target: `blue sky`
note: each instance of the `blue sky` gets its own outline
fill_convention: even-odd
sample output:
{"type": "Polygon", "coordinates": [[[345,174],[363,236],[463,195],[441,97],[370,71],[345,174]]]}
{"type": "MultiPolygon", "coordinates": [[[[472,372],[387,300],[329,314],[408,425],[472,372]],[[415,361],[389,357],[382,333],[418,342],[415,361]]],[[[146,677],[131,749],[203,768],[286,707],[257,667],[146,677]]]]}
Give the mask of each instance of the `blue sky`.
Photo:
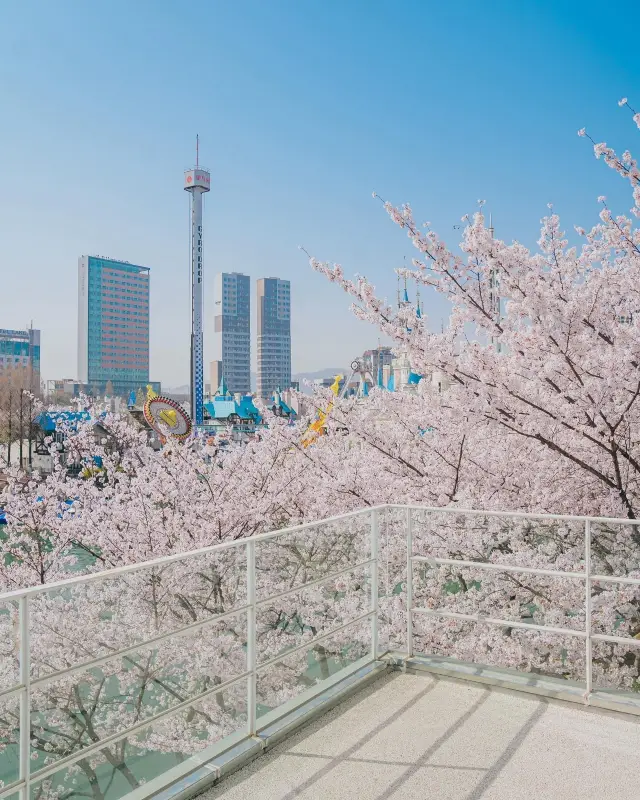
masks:
{"type": "MultiPolygon", "coordinates": [[[[205,357],[213,358],[213,274],[218,271],[243,271],[255,278],[274,275],[292,280],[294,372],[342,365],[378,340],[376,330],[351,318],[347,297],[310,270],[298,244],[319,258],[341,262],[348,273],[366,273],[387,297],[395,293],[393,269],[414,251],[371,196],[372,189],[395,203],[407,202],[452,245],[460,236],[453,226],[483,197],[494,216],[497,236],[533,245],[549,201],[561,215],[567,230],[596,221],[598,194],[606,194],[618,212],[631,205],[622,182],[596,161],[576,130],[585,125],[595,138],[632,151],[639,138],[629,116],[615,102],[624,94],[640,108],[640,60],[629,32],[640,28],[640,3],[616,3],[614,15],[598,2],[394,2],[374,0],[190,0],[112,0],[102,3],[79,0],[0,0],[0,327],[23,327],[31,318],[42,331],[43,377],[76,376],[77,256],[89,252],[121,258],[152,268],[151,377],[168,385],[187,383],[190,322],[188,195],[182,190],[183,170],[193,162],[195,133],[201,137],[201,162],[212,170],[212,187],[205,210],[205,357]]],[[[436,329],[447,309],[437,298],[427,298],[427,311],[436,329]]]]}

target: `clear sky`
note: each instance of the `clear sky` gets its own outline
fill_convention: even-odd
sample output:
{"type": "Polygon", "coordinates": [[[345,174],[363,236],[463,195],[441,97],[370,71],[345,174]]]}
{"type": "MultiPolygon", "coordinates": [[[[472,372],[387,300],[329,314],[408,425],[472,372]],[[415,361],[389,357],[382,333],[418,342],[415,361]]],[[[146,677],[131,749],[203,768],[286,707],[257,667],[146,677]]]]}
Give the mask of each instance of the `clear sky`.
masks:
{"type": "MultiPolygon", "coordinates": [[[[151,377],[170,386],[187,383],[190,323],[188,194],[182,191],[184,169],[193,163],[195,133],[201,138],[201,161],[213,174],[205,212],[205,359],[213,357],[213,274],[225,270],[292,280],[294,372],[342,365],[377,340],[377,331],[351,318],[347,297],[310,270],[298,244],[319,258],[341,262],[348,273],[364,273],[390,298],[396,292],[393,270],[414,252],[371,196],[372,190],[395,203],[410,202],[420,220],[428,220],[452,245],[460,235],[453,227],[483,197],[493,214],[498,237],[533,244],[549,201],[562,216],[567,230],[596,221],[598,194],[606,194],[619,212],[630,206],[622,182],[592,158],[588,142],[575,134],[584,125],[596,137],[624,150],[640,141],[629,114],[616,106],[621,95],[640,108],[640,59],[634,37],[640,28],[640,3],[546,0],[432,2],[428,0],[189,0],[0,0],[0,327],[24,327],[30,320],[42,330],[42,369],[45,378],[76,377],[77,257],[85,252],[120,258],[152,268],[151,377]]],[[[436,329],[446,308],[429,296],[426,308],[436,329]]]]}

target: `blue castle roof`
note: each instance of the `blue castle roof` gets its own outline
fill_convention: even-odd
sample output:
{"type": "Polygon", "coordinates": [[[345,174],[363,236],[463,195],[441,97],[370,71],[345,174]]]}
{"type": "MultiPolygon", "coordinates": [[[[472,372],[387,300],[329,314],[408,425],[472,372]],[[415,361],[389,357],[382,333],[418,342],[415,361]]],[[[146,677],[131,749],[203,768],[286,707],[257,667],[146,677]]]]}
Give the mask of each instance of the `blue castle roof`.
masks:
{"type": "Polygon", "coordinates": [[[78,422],[85,422],[91,420],[91,415],[85,411],[79,412],[61,411],[59,412],[43,412],[37,416],[34,422],[42,430],[47,433],[53,433],[56,429],[58,424],[63,424],[68,425],[74,430],[78,422]]]}
{"type": "Polygon", "coordinates": [[[291,417],[295,416],[296,414],[295,410],[288,405],[283,399],[279,389],[276,389],[272,397],[273,404],[281,409],[284,415],[291,417]]]}
{"type": "Polygon", "coordinates": [[[231,395],[226,394],[224,395],[217,395],[211,400],[204,403],[204,406],[210,417],[217,420],[224,420],[232,415],[236,415],[240,418],[246,420],[250,419],[260,423],[261,417],[259,412],[254,404],[253,399],[249,394],[242,397],[239,402],[231,395]]]}

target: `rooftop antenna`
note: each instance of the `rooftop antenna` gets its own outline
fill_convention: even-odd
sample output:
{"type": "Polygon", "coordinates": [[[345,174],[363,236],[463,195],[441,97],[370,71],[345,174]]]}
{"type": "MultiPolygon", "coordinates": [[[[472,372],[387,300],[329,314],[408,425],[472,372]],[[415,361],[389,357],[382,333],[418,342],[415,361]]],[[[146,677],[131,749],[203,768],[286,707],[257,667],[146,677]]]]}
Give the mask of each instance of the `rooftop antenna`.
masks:
{"type": "Polygon", "coordinates": [[[489,225],[489,230],[492,240],[494,237],[494,228],[492,222],[492,215],[490,212],[489,225]]]}
{"type": "Polygon", "coordinates": [[[397,301],[398,309],[400,306],[400,277],[401,276],[397,275],[397,301]]]}
{"type": "Polygon", "coordinates": [[[197,133],[196,138],[196,163],[195,165],[197,169],[199,166],[199,136],[197,133]]]}

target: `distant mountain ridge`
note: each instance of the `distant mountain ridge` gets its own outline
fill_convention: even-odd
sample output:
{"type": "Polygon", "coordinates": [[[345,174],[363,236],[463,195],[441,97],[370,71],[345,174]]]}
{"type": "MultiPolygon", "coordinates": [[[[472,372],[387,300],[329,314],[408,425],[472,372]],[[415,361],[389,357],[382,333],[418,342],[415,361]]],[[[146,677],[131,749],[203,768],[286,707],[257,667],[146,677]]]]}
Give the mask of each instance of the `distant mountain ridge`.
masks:
{"type": "MultiPolygon", "coordinates": [[[[319,380],[341,374],[348,378],[349,370],[340,367],[330,368],[321,369],[316,371],[296,373],[292,375],[292,380],[300,382],[301,390],[304,390],[304,381],[310,381],[319,380]]],[[[163,387],[162,392],[170,396],[176,395],[179,396],[186,396],[190,395],[190,388],[187,384],[175,387],[163,387]]],[[[251,372],[251,385],[252,391],[256,391],[257,381],[256,373],[251,372]]]]}
{"type": "Polygon", "coordinates": [[[348,371],[342,367],[336,367],[334,368],[326,368],[312,372],[305,372],[297,373],[292,376],[292,380],[301,382],[304,380],[316,380],[330,377],[334,377],[339,374],[345,375],[348,378],[348,371]]]}

